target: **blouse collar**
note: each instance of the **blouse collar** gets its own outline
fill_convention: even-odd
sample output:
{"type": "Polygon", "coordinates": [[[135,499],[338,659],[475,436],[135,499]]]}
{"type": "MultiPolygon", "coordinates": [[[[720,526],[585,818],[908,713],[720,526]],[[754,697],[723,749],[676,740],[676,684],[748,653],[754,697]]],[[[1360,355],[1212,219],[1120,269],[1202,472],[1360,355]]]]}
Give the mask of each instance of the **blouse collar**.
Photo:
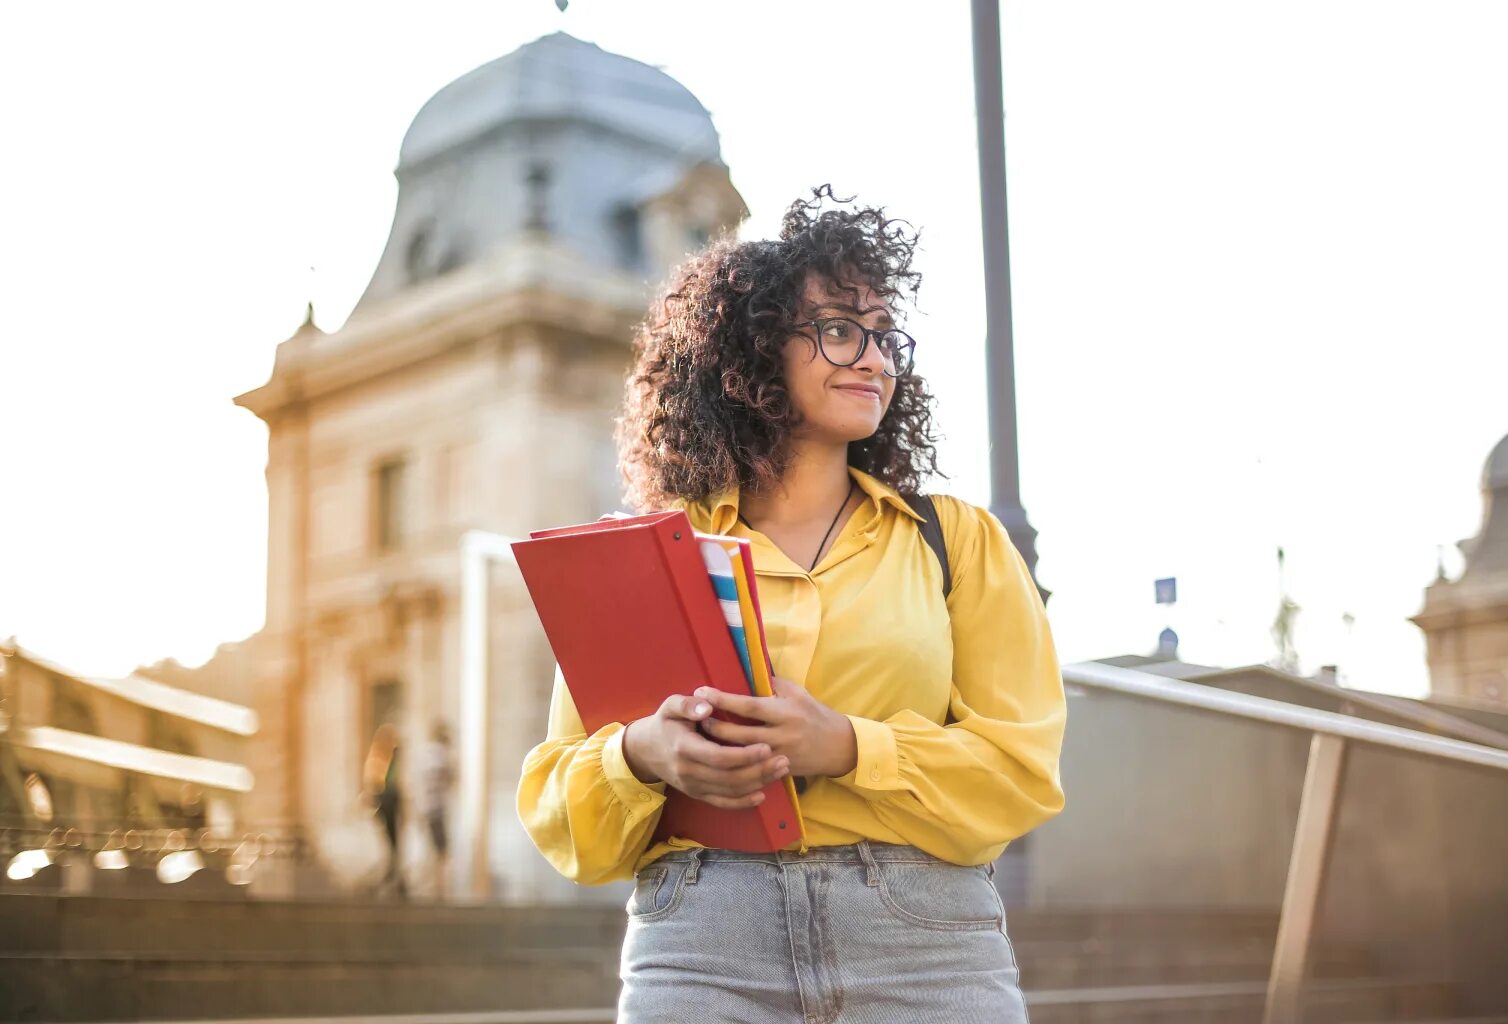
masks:
{"type": "MultiPolygon", "coordinates": [[[[693,520],[693,526],[714,533],[725,534],[731,531],[738,518],[740,491],[734,487],[701,501],[684,505],[693,520]]],[[[918,522],[926,521],[902,497],[899,492],[870,474],[850,466],[849,471],[852,480],[874,503],[877,509],[887,504],[918,522]]]]}

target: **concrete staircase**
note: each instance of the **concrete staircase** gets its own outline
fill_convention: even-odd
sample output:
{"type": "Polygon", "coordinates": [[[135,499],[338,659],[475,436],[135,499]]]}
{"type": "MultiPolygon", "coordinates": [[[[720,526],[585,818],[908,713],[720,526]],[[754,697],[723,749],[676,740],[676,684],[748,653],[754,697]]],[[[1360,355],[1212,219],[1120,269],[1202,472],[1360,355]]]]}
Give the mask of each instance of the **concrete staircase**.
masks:
{"type": "Polygon", "coordinates": [[[95,1021],[334,1016],[615,1005],[617,988],[617,947],[623,931],[622,909],[477,908],[338,902],[243,902],[0,895],[0,1021],[95,1021]]]}
{"type": "MultiPolygon", "coordinates": [[[[1034,1024],[1138,1024],[1144,1022],[1235,1024],[1260,1021],[1277,925],[1275,914],[1262,912],[1164,911],[1108,912],[1016,911],[1008,920],[1034,1024]]],[[[1312,1022],[1347,1021],[1413,1021],[1436,1017],[1449,1019],[1455,1008],[1451,986],[1436,978],[1378,978],[1369,952],[1357,947],[1321,946],[1317,951],[1307,1019],[1312,1022]]]]}
{"type": "MultiPolygon", "coordinates": [[[[475,908],[367,903],[132,899],[84,896],[0,895],[0,1021],[220,1020],[256,1017],[381,1019],[401,1015],[412,1021],[531,1024],[564,1019],[554,1010],[577,1009],[576,1021],[609,1021],[618,990],[617,961],[624,923],[620,908],[475,908]]],[[[1035,1024],[1259,1021],[1276,921],[1271,914],[1204,912],[1015,912],[1009,922],[1035,1024]]],[[[1444,1021],[1455,1012],[1452,987],[1438,979],[1377,977],[1366,950],[1330,947],[1319,952],[1310,1021],[1444,1021]]]]}

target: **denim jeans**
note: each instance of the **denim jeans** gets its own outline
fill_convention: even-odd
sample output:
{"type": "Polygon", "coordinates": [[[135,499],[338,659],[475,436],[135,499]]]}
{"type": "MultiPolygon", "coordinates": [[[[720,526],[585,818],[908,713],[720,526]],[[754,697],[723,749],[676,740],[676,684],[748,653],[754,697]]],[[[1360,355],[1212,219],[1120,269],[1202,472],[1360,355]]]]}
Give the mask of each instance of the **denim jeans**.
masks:
{"type": "Polygon", "coordinates": [[[807,854],[685,850],[663,856],[637,873],[622,956],[618,1024],[928,1024],[1025,1024],[1027,1016],[991,866],[965,867],[944,862],[914,847],[863,842],[855,845],[812,848],[807,854]]]}

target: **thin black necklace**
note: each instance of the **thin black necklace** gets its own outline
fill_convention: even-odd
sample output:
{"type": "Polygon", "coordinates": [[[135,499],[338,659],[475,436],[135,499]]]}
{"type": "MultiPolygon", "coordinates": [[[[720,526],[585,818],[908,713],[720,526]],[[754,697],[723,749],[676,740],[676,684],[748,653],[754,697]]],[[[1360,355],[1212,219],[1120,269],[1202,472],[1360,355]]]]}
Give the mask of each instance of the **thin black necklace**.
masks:
{"type": "MultiPolygon", "coordinates": [[[[840,507],[823,537],[813,562],[807,572],[814,571],[829,537],[836,526],[852,495],[855,485],[850,477],[850,486],[840,507]]],[[[755,529],[740,511],[738,515],[738,520],[751,530],[755,529]]]]}

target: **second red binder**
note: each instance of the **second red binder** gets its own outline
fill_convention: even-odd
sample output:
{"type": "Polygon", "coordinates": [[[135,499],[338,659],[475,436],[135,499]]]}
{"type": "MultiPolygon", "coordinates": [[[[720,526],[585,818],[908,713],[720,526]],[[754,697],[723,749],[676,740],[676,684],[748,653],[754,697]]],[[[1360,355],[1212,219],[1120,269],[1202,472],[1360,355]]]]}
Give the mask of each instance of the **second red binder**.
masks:
{"type": "MultiPolygon", "coordinates": [[[[746,695],[747,683],[686,514],[675,511],[531,533],[531,539],[513,544],[514,553],[564,678],[589,735],[610,722],[628,722],[653,714],[670,694],[688,694],[703,684],[746,695]]],[[[752,810],[724,811],[671,789],[655,836],[680,836],[709,847],[758,852],[781,850],[801,841],[799,818],[782,781],[764,787],[765,801],[752,810]]]]}

